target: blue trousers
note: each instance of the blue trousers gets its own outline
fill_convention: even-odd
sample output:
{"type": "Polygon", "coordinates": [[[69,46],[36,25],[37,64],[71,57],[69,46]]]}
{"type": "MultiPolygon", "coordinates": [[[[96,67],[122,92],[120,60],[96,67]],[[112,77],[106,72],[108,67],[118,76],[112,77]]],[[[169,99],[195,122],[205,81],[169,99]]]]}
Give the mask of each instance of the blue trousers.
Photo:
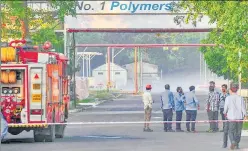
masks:
{"type": "MultiPolygon", "coordinates": [[[[163,109],[163,121],[166,121],[164,122],[168,121],[172,121],[173,113],[172,109],[163,109]]],[[[172,130],[172,123],[164,123],[164,130],[168,131],[166,130],[172,130]]]]}
{"type": "MultiPolygon", "coordinates": [[[[182,119],[182,113],[184,112],[180,111],[176,111],[176,121],[181,121],[182,119]]],[[[176,123],[176,130],[181,130],[181,123],[176,123]]]]}
{"type": "MultiPolygon", "coordinates": [[[[197,110],[186,110],[186,121],[195,121],[197,116],[197,110]]],[[[190,122],[187,122],[186,125],[187,131],[191,131],[189,130],[194,131],[195,131],[195,122],[192,122],[191,125],[191,129],[190,126],[190,122]]]]}

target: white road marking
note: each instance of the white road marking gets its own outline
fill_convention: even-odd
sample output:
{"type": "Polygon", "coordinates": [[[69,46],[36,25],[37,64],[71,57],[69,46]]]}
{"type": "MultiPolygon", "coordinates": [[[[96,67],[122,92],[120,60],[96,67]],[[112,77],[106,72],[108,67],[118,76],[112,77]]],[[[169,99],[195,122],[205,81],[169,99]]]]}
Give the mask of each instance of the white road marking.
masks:
{"type": "MultiPolygon", "coordinates": [[[[206,113],[206,114],[208,113],[204,110],[199,110],[198,109],[197,114],[200,113],[206,113]]],[[[164,113],[160,110],[154,112],[152,112],[157,114],[158,113],[164,113]]],[[[186,115],[186,112],[184,110],[183,114],[186,115]]]]}
{"type": "Polygon", "coordinates": [[[94,138],[98,138],[111,139],[120,139],[122,137],[109,136],[84,136],[82,137],[94,138]]]}
{"type": "Polygon", "coordinates": [[[157,119],[162,119],[162,117],[151,117],[157,119]]]}
{"type": "MultiPolygon", "coordinates": [[[[124,124],[122,125],[71,125],[66,127],[66,129],[71,129],[76,130],[74,129],[79,129],[86,130],[83,128],[87,128],[102,127],[141,127],[144,125],[142,124],[124,124]]],[[[207,127],[210,125],[206,123],[199,123],[201,124],[196,124],[196,127],[207,127]]],[[[163,124],[159,123],[154,123],[150,125],[153,125],[153,127],[162,127],[163,124]]],[[[184,126],[185,124],[186,123],[181,124],[184,126]]],[[[174,123],[173,125],[175,125],[174,123]]]]}
{"type": "MultiPolygon", "coordinates": [[[[72,116],[76,116],[91,115],[112,115],[110,114],[115,115],[122,115],[137,114],[144,114],[144,111],[96,111],[92,112],[81,112],[77,113],[74,115],[72,116]]],[[[151,113],[154,114],[161,114],[161,115],[163,114],[162,111],[155,111],[151,113]]],[[[201,111],[196,112],[199,114],[204,114],[206,113],[207,115],[206,111],[203,110],[201,111]]],[[[185,114],[187,113],[183,112],[184,115],[187,115],[185,114]]]]}
{"type": "MultiPolygon", "coordinates": [[[[141,127],[144,125],[142,124],[131,124],[115,125],[110,125],[106,124],[108,125],[72,125],[66,126],[67,131],[68,130],[72,130],[74,131],[76,129],[81,130],[85,130],[86,127],[87,129],[90,128],[90,129],[93,128],[99,128],[103,127],[101,128],[116,127],[141,127]]],[[[206,127],[206,129],[207,131],[207,127],[210,125],[207,123],[198,123],[197,125],[196,123],[196,128],[199,127],[206,127]]],[[[156,127],[163,127],[163,124],[159,123],[154,123],[150,125],[153,125],[151,126],[155,128],[156,127]]],[[[185,127],[185,123],[182,123],[182,127],[185,127]]],[[[176,124],[171,124],[174,125],[176,124]]]]}
{"type": "Polygon", "coordinates": [[[114,109],[119,108],[123,109],[136,108],[144,108],[142,107],[134,107],[134,104],[130,104],[132,105],[101,105],[96,107],[99,109],[114,109]]]}

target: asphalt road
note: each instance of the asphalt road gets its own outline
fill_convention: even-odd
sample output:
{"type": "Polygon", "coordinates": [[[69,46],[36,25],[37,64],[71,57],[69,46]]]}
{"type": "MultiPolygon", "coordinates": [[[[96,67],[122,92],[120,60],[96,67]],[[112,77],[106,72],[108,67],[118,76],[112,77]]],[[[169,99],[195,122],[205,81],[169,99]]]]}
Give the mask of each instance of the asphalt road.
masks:
{"type": "MultiPolygon", "coordinates": [[[[205,133],[209,126],[207,123],[198,123],[196,126],[198,133],[163,132],[163,124],[152,124],[151,128],[155,131],[151,133],[143,132],[143,124],[104,124],[98,125],[94,124],[90,125],[68,125],[66,131],[65,138],[56,140],[55,142],[49,143],[33,143],[32,132],[24,132],[17,136],[8,136],[7,139],[10,139],[10,144],[1,144],[1,151],[45,151],[43,150],[51,151],[128,151],[148,151],[152,150],[159,151],[169,150],[176,151],[194,151],[192,150],[201,151],[215,151],[228,150],[221,148],[222,144],[222,137],[223,133],[220,132],[216,133],[205,133]]],[[[131,97],[133,98],[120,99],[107,102],[84,112],[76,113],[71,114],[69,122],[112,122],[135,121],[143,121],[143,107],[140,97],[131,97]]],[[[162,113],[160,110],[160,104],[158,96],[154,96],[155,103],[153,108],[152,121],[162,121],[162,113]]],[[[202,106],[198,113],[197,120],[207,120],[207,116],[202,106]]],[[[248,137],[243,137],[240,146],[242,151],[248,148],[247,140],[248,142],[248,137]]],[[[202,105],[206,96],[197,96],[202,105]]],[[[185,124],[182,124],[183,129],[185,129],[185,124]]],[[[184,114],[183,120],[185,120],[185,116],[184,114]]],[[[176,128],[174,124],[172,128],[176,128]]]]}

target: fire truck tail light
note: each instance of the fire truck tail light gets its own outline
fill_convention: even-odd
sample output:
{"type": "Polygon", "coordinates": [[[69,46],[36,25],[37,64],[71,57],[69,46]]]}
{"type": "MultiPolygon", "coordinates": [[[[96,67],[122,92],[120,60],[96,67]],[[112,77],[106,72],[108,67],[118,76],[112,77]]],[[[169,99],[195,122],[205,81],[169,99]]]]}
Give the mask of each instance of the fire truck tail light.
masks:
{"type": "Polygon", "coordinates": [[[43,109],[32,109],[31,112],[32,115],[43,115],[43,109]]]}

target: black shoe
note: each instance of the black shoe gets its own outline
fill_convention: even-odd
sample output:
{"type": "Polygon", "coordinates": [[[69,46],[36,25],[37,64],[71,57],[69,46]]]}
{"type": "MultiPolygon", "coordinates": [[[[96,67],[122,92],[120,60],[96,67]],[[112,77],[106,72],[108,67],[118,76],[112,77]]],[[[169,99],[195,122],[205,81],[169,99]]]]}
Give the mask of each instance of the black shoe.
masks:
{"type": "Polygon", "coordinates": [[[235,148],[236,149],[240,149],[239,146],[239,144],[237,144],[235,148]]]}
{"type": "Polygon", "coordinates": [[[165,129],[164,132],[168,132],[169,131],[165,129]]]}
{"type": "Polygon", "coordinates": [[[148,130],[145,128],[142,130],[145,132],[148,130]]]}

